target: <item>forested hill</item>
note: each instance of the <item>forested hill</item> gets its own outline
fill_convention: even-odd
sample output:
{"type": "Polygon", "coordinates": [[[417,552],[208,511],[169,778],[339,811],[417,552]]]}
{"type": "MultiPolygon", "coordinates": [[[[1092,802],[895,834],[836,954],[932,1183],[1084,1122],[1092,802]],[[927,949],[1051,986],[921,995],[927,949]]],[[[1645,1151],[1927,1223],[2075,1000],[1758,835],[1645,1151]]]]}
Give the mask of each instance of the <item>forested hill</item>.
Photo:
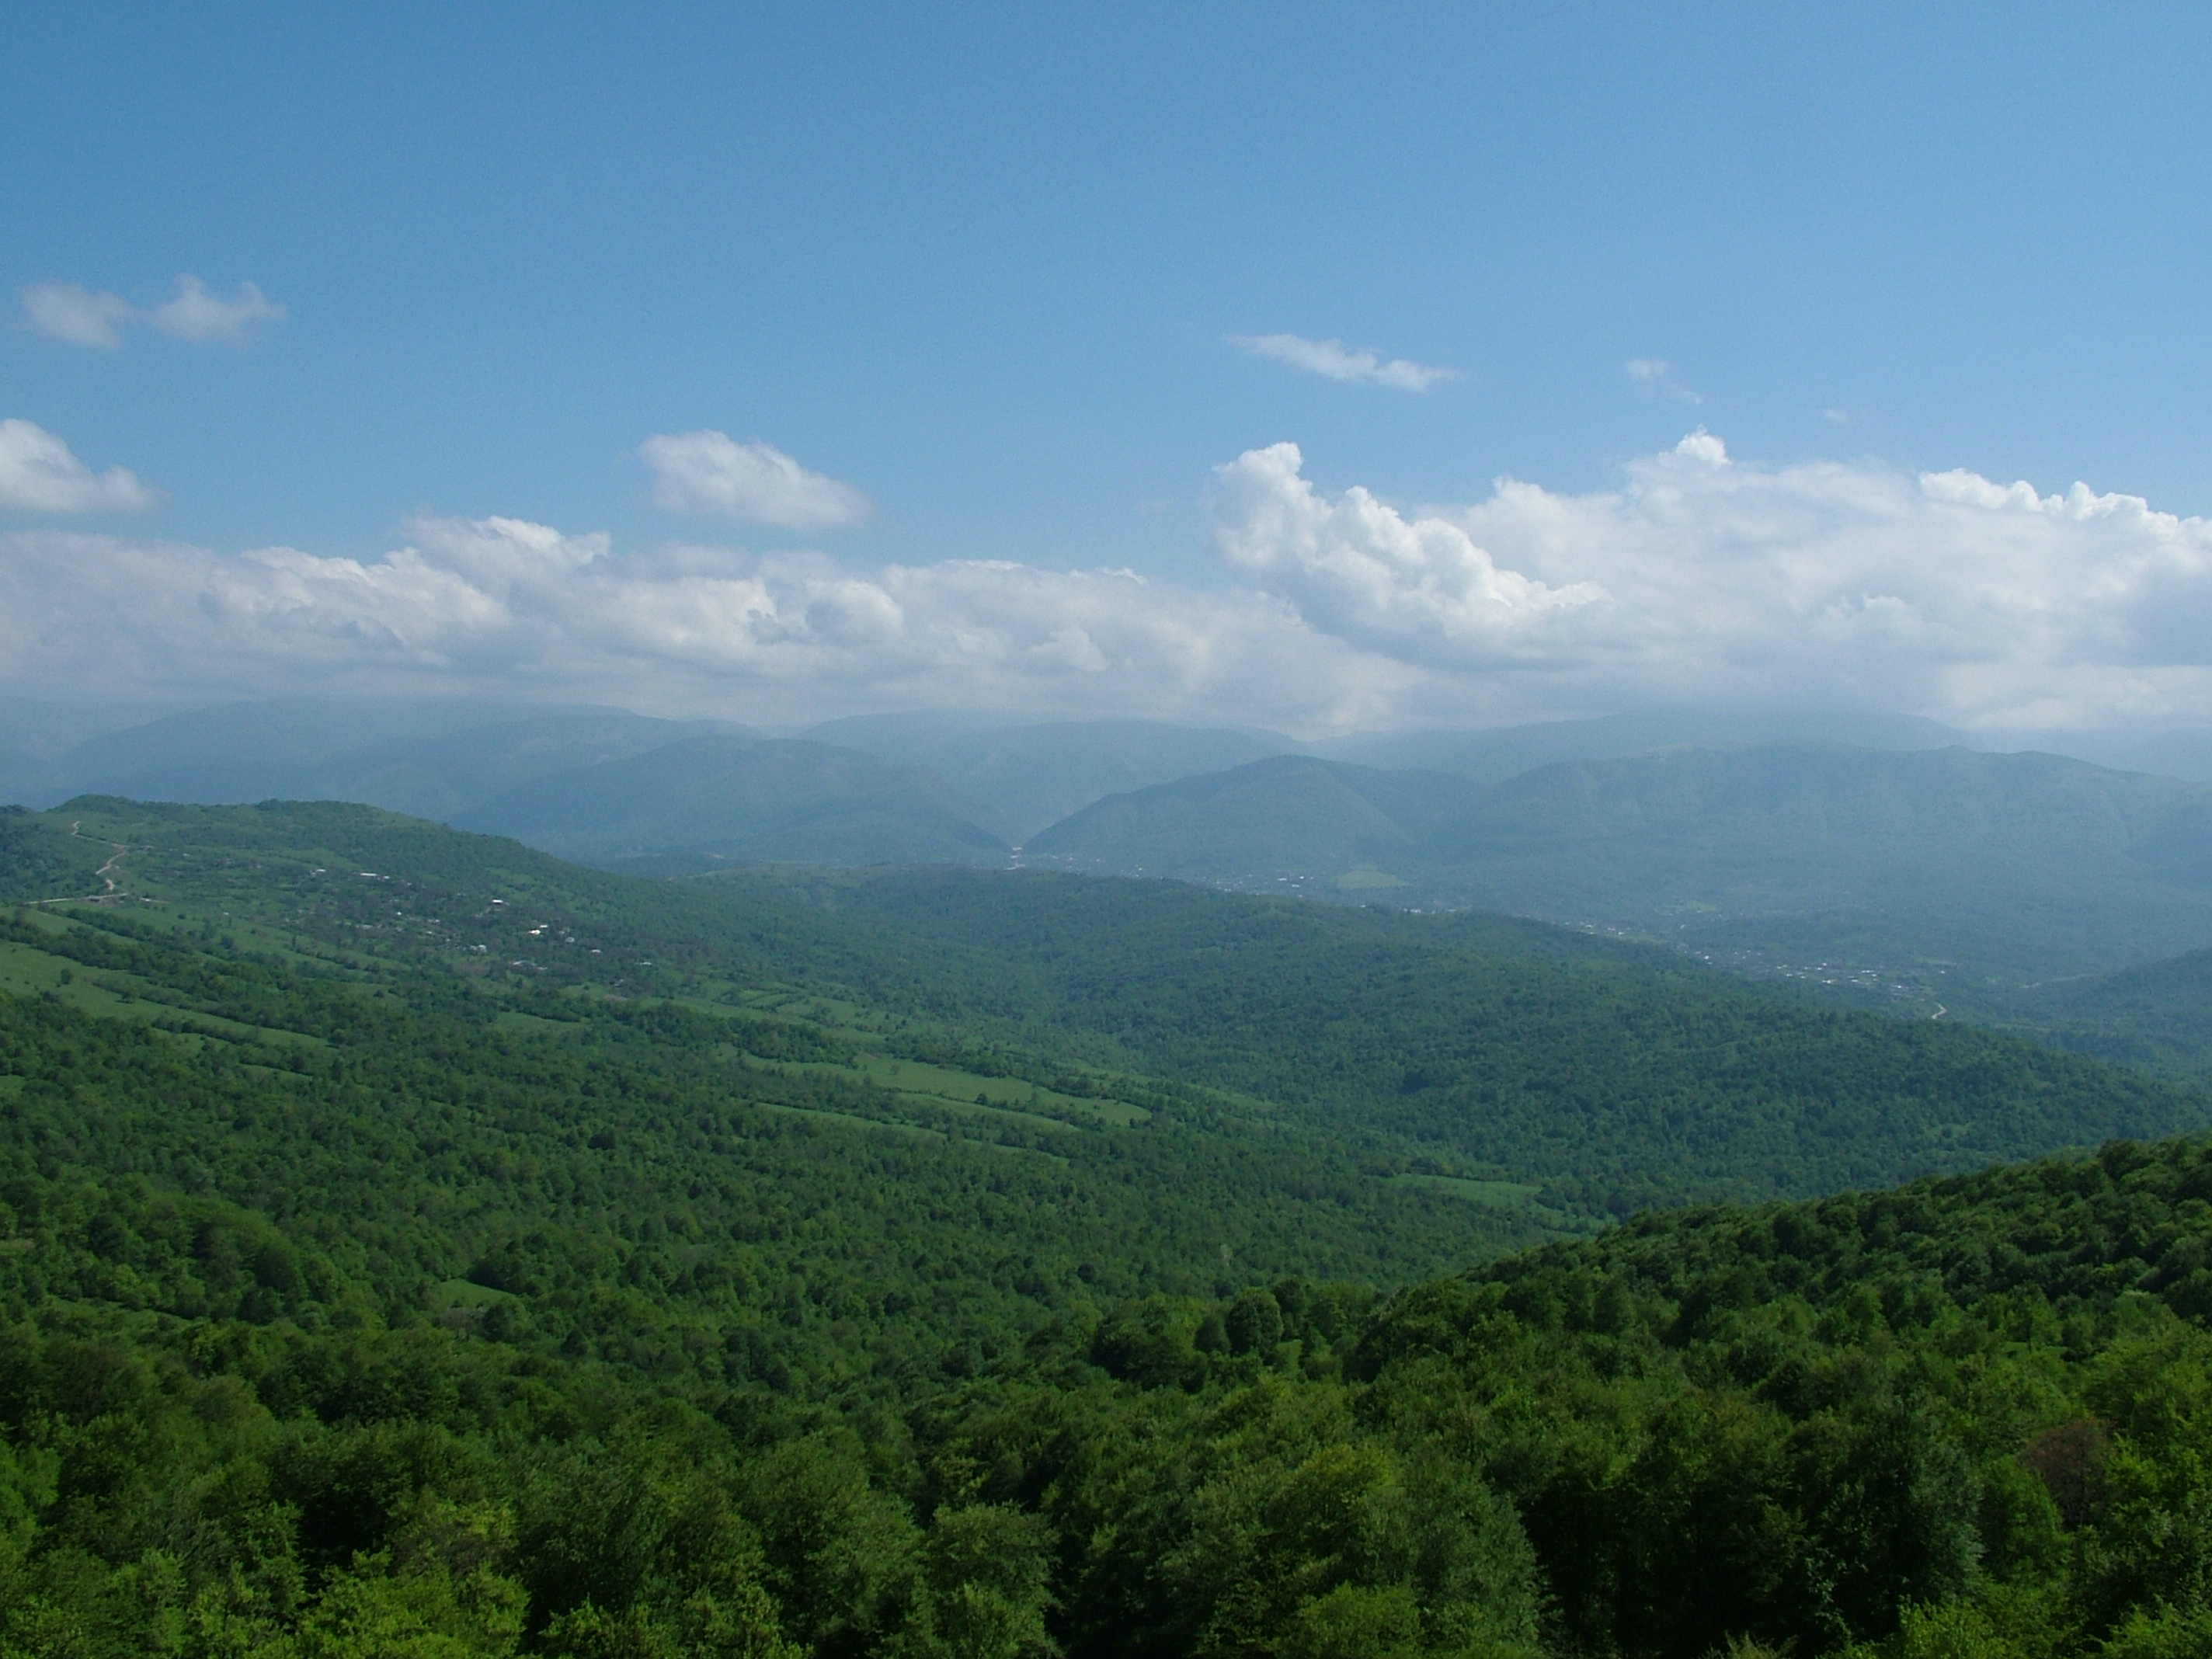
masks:
{"type": "MultiPolygon", "coordinates": [[[[836,1418],[775,1392],[533,1346],[503,1299],[386,1322],[388,1261],[367,1252],[361,1277],[216,1198],[13,1176],[0,1279],[0,1652],[97,1656],[637,1656],[1281,1654],[1291,1659],[1856,1655],[1861,1659],[2174,1659],[2212,1644],[2212,1152],[2191,1139],[1826,1200],[1664,1215],[1408,1290],[1377,1309],[1360,1292],[1289,1279],[1206,1297],[1079,1303],[968,1378],[911,1377],[897,1399],[836,1418]]],[[[619,1299],[634,1281],[605,1263],[587,1293],[619,1299]]]]}
{"type": "Polygon", "coordinates": [[[891,1060],[951,1062],[969,1132],[1015,1139],[1081,1130],[1061,1157],[1156,1142],[1174,1113],[1041,1129],[1006,1092],[1073,1081],[1183,1099],[1187,1123],[1231,1123],[1221,1145],[1298,1147],[1301,1201],[1407,1201],[1417,1188],[1456,1200],[1466,1229],[1498,1238],[1687,1199],[1812,1194],[2212,1122],[2205,1095],[1954,1026],[1822,1011],[1662,954],[1506,918],[1361,913],[1149,883],[951,870],[774,875],[677,884],[628,880],[579,869],[506,843],[354,807],[153,808],[89,801],[53,816],[14,817],[25,898],[70,890],[52,877],[71,858],[139,900],[82,913],[76,924],[141,929],[177,915],[214,919],[283,975],[378,981],[485,1019],[525,999],[592,1029],[639,997],[680,997],[697,1012],[778,1014],[881,1069],[891,1060]]]}
{"type": "Polygon", "coordinates": [[[2022,1176],[2089,1197],[1970,1226],[1972,1187],[1651,1224],[1500,1261],[1516,1244],[1571,1238],[1636,1203],[1808,1192],[2212,1119],[2203,1096],[1967,1030],[1821,1012],[1656,955],[1525,922],[1322,910],[1169,885],[939,871],[649,883],[577,870],[507,843],[352,807],[181,809],[85,799],[59,815],[1,815],[0,1300],[0,1653],[430,1654],[1681,1654],[1745,1632],[1809,1654],[1888,1630],[1903,1600],[1983,1597],[1942,1617],[2096,1636],[2146,1601],[2149,1557],[2064,1480],[2102,1481],[2136,1441],[2103,1378],[2139,1339],[2193,1354],[2206,1210],[2191,1146],[2022,1176]],[[2008,1470],[2047,1429],[2084,1446],[2045,1509],[2008,1470]],[[2024,1403],[1984,1425],[1974,1381],[1999,1363],[2024,1403]],[[1694,1578],[1713,1550],[1781,1564],[1741,1583],[1694,1578]],[[1921,1538],[1861,1574],[1838,1565],[1869,1539],[1921,1538]]]}

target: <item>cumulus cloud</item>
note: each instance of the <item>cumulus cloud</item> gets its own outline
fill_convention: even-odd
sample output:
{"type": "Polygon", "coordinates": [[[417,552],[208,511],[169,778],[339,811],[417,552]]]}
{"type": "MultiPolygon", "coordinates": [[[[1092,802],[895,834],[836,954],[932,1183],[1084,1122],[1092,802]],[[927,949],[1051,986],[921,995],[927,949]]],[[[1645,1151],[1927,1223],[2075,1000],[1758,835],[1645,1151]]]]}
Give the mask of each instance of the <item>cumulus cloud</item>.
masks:
{"type": "Polygon", "coordinates": [[[97,475],[82,463],[60,438],[26,419],[0,419],[0,511],[40,514],[144,511],[157,504],[160,498],[127,470],[118,465],[97,475]]]}
{"type": "Polygon", "coordinates": [[[638,452],[656,476],[652,504],[667,511],[812,532],[843,527],[863,521],[872,509],[868,499],[854,487],[805,468],[788,455],[763,442],[737,443],[718,430],[650,436],[638,452]]]}
{"type": "Polygon", "coordinates": [[[25,314],[33,328],[49,337],[72,343],[112,349],[122,343],[118,325],[137,316],[136,308],[119,295],[105,292],[94,293],[78,284],[52,283],[27,286],[19,291],[25,314]]]}
{"type": "Polygon", "coordinates": [[[286,308],[268,300],[253,283],[242,283],[230,299],[211,293],[199,276],[179,275],[168,301],[145,310],[112,292],[93,292],[78,284],[53,283],[30,285],[19,291],[26,318],[39,332],[74,343],[112,349],[122,345],[122,326],[149,325],[188,342],[218,339],[240,343],[253,322],[283,320],[286,308]]]}
{"type": "Polygon", "coordinates": [[[1292,334],[1228,337],[1230,342],[1251,355],[1267,358],[1334,380],[1376,384],[1417,392],[1426,392],[1435,382],[1455,377],[1455,370],[1423,365],[1404,359],[1385,359],[1374,349],[1349,349],[1340,339],[1315,340],[1292,334]]]}
{"type": "Polygon", "coordinates": [[[1544,656],[1551,650],[1563,618],[1607,597],[1602,586],[1585,580],[1555,588],[1499,566],[1459,526],[1439,516],[1407,518],[1357,486],[1329,501],[1301,476],[1303,455],[1296,444],[1281,443],[1245,454],[1216,471],[1212,544],[1217,556],[1231,569],[1291,599],[1306,618],[1328,632],[1387,651],[1440,652],[1455,663],[1500,665],[1544,656]]]}
{"type": "Polygon", "coordinates": [[[1304,616],[1425,666],[1519,685],[1523,702],[1556,708],[1617,708],[1651,700],[1899,708],[1971,725],[2042,726],[2212,720],[2212,523],[2159,513],[2141,498],[2074,488],[2053,495],[1960,471],[1911,475],[1870,463],[1811,462],[1776,468],[1735,464],[1721,439],[1700,428],[1669,452],[1634,463],[1621,489],[1569,495],[1507,478],[1480,504],[1407,515],[1352,489],[1333,501],[1310,489],[1283,450],[1254,452],[1225,470],[1216,531],[1224,557],[1294,595],[1304,616]],[[1318,517],[1345,544],[1343,553],[1309,527],[1318,517]]]}
{"type": "Polygon", "coordinates": [[[422,520],[382,558],[354,561],[281,547],[233,555],[169,544],[30,529],[0,536],[0,687],[52,694],[94,679],[118,696],[255,695],[311,689],[498,690],[775,722],[899,706],[971,706],[1038,716],[1110,714],[1268,724],[1305,732],[1396,724],[1482,723],[1620,708],[1646,702],[1888,708],[1997,727],[2212,722],[2212,525],[2080,485],[2058,495],[1958,471],[1912,474],[1869,463],[1746,464],[1705,430],[1629,466],[1617,489],[1568,494],[1507,478],[1471,505],[1411,507],[1313,481],[1295,445],[1253,449],[1217,470],[1212,544],[1228,586],[1200,588],[1115,570],[1059,571],[991,559],[864,568],[816,553],[764,556],[685,544],[632,549],[515,519],[422,520]]]}

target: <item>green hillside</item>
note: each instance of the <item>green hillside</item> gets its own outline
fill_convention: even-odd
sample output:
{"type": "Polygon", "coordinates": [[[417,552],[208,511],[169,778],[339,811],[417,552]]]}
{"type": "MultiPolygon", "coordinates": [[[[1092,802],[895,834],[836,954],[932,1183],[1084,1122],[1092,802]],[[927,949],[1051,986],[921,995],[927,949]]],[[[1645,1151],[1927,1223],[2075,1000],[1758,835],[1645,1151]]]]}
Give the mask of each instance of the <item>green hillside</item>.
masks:
{"type": "MultiPolygon", "coordinates": [[[[42,1004],[9,1011],[0,1164],[0,1647],[11,1653],[313,1656],[1279,1653],[1285,1656],[1857,1654],[1863,1659],[2169,1659],[2212,1641],[2212,1152],[2187,1140],[1808,1203],[1675,1212],[1409,1289],[1380,1307],[1353,1288],[1255,1278],[1231,1294],[1073,1299],[1042,1324],[991,1331],[1004,1304],[962,1306],[988,1336],[963,1365],[897,1371],[893,1389],[825,1413],[742,1342],[715,1350],[681,1311],[758,1273],[756,1241],[702,1226],[702,1165],[571,1178],[575,1200],[612,1224],[599,1251],[544,1231],[422,1296],[407,1237],[433,1246],[556,1172],[455,1135],[430,1146],[434,1179],[375,1170],[398,1137],[305,1160],[285,1148],[302,1097],[273,1036],[178,1038],[42,1004]],[[148,1132],[176,1113],[229,1150],[170,1185],[148,1132]],[[282,1213],[243,1209],[216,1189],[252,1170],[282,1213]],[[621,1309],[629,1340],[599,1346],[575,1313],[621,1309]],[[141,1078],[160,1093],[106,1116],[149,1058],[131,1038],[167,1049],[141,1078]],[[359,1228],[362,1191],[390,1191],[397,1224],[359,1228]]],[[[797,1276],[759,1286],[782,1310],[811,1296],[797,1276]]],[[[802,1315],[787,1326],[811,1352],[837,1332],[802,1315]]],[[[797,1231],[850,1207],[762,1218],[797,1231]]],[[[921,1189],[906,1204],[941,1219],[943,1196],[921,1189]]]]}
{"type": "Polygon", "coordinates": [[[1802,1193],[2212,1119],[2207,1097],[1971,1030],[1817,1010],[1660,953],[1504,917],[1363,913],[1154,884],[938,869],[635,880],[362,807],[192,808],[94,799],[0,823],[0,1654],[461,1655],[1701,1655],[1737,1635],[1814,1655],[1855,1638],[1983,1641],[1893,1652],[2075,1652],[2172,1604],[2163,1641],[2195,1639],[2192,1426],[2212,1251],[2194,1142],[1861,1198],[1652,1218],[1580,1243],[1603,1218],[1648,1200],[1802,1193]]]}
{"type": "Polygon", "coordinates": [[[2063,1049],[2156,1071],[2197,1078],[2212,1075],[2212,951],[2199,951],[2101,975],[2077,976],[2023,987],[2008,996],[1991,1000],[1980,1016],[1985,1024],[2063,1049]]]}
{"type": "Polygon", "coordinates": [[[771,897],[786,893],[928,963],[934,995],[1025,1042],[1060,1045],[1137,1069],[1261,1097],[1316,1125],[1388,1134],[1389,1155],[1537,1184],[1547,1206],[1595,1219],[1691,1198],[1774,1196],[1877,1184],[2119,1135],[2158,1134],[2208,1121],[2200,1097],[1950,1024],[1825,1010],[1659,952],[1492,915],[1421,916],[1254,899],[1171,884],[920,872],[717,879],[711,886],[771,897]]]}
{"type": "Polygon", "coordinates": [[[640,996],[681,998],[702,1011],[798,1015],[829,1040],[888,1059],[897,1046],[1047,1085],[1071,1071],[1133,1079],[1130,1088],[1193,1091],[1193,1123],[1224,1113],[1241,1146],[1256,1125],[1322,1162],[1302,1191],[1406,1195],[1412,1177],[1473,1184],[1431,1190],[1486,1195],[1465,1229],[1588,1224],[1652,1202],[1812,1194],[2212,1121],[2206,1096],[1954,1025],[1823,1011],[1662,953],[1502,917],[1409,915],[1240,897],[1182,885],[952,870],[745,873],[672,884],[599,874],[500,842],[346,806],[155,809],[88,800],[60,814],[13,818],[26,898],[70,861],[91,890],[120,875],[124,895],[161,902],[80,913],[81,922],[143,929],[170,914],[254,931],[258,948],[292,971],[393,975],[443,1010],[457,980],[495,1012],[519,997],[602,1020],[640,996]],[[125,847],[114,876],[92,878],[112,845],[125,847]]]}

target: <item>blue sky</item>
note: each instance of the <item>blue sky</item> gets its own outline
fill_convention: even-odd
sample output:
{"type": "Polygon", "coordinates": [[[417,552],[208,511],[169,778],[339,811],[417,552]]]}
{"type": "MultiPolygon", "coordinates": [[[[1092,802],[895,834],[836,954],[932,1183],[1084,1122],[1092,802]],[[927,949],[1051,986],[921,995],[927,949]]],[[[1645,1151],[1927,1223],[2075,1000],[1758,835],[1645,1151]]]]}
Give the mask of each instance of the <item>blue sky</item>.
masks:
{"type": "MultiPolygon", "coordinates": [[[[1289,441],[1325,501],[1357,485],[1397,508],[1484,502],[1502,475],[1575,501],[1612,489],[1701,426],[1765,477],[1817,461],[2134,495],[2184,518],[2212,510],[2207,276],[2212,13],[2184,9],[1764,6],[966,8],[13,7],[0,30],[0,281],[10,293],[64,283],[135,307],[112,349],[51,337],[19,306],[0,332],[0,416],[34,424],[94,471],[125,465],[161,499],[146,511],[0,516],[21,543],[66,528],[234,554],[270,545],[374,561],[430,520],[517,518],[629,550],[674,538],[760,551],[805,545],[847,571],[984,558],[1056,573],[1114,565],[1206,594],[1257,581],[1334,641],[1384,647],[1224,554],[1215,469],[1289,441]],[[763,442],[867,498],[864,522],[781,529],[714,525],[656,506],[645,440],[704,430],[763,442]],[[1321,374],[1235,343],[1284,335],[1449,372],[1422,389],[1321,374]],[[283,314],[245,320],[236,338],[180,338],[150,319],[186,274],[225,300],[253,288],[283,314]]],[[[1467,691],[1369,690],[1327,720],[1579,708],[1666,691],[1656,678],[1503,695],[1492,657],[1405,648],[1383,655],[1467,691]]],[[[2152,705],[2065,691],[2042,697],[2060,719],[2124,719],[2152,705]]],[[[1916,696],[1933,713],[2018,719],[2033,687],[1968,708],[1955,688],[1916,696]]],[[[2157,718],[2199,717],[2168,675],[2157,718]]],[[[882,698],[933,700],[913,677],[882,698]]]]}

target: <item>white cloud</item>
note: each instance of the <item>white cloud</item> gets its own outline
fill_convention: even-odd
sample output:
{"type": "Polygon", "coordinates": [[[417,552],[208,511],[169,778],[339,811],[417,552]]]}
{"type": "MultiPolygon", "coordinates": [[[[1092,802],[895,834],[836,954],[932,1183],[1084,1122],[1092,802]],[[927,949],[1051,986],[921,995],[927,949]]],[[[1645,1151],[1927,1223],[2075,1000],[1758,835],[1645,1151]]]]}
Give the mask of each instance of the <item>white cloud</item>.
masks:
{"type": "Polygon", "coordinates": [[[1377,723],[1424,702],[1433,673],[1371,657],[1312,628],[1281,600],[1251,592],[1201,592],[1116,570],[1059,572],[988,560],[858,570],[812,554],[755,557],[720,549],[675,546],[617,553],[602,536],[574,537],[516,520],[428,520],[410,525],[407,544],[376,561],[324,557],[281,547],[231,556],[174,544],[37,531],[0,536],[0,687],[65,690],[95,676],[109,695],[145,698],[314,691],[486,690],[601,700],[659,713],[715,713],[771,724],[894,706],[957,704],[1050,717],[1114,710],[1166,718],[1270,718],[1300,726],[1377,723]]]}
{"type": "Polygon", "coordinates": [[[1351,349],[1339,339],[1313,340],[1292,334],[1228,337],[1230,342],[1251,355],[1268,358],[1334,380],[1370,383],[1418,392],[1425,392],[1437,381],[1455,377],[1455,370],[1423,365],[1404,359],[1386,360],[1374,349],[1351,349]]]}
{"type": "Polygon", "coordinates": [[[149,310],[142,310],[116,293],[90,291],[78,284],[53,283],[30,285],[19,291],[27,319],[41,333],[74,343],[110,349],[120,347],[122,325],[151,325],[179,338],[197,342],[216,338],[240,343],[253,322],[283,320],[286,308],[266,299],[255,283],[242,283],[234,297],[226,299],[211,293],[197,276],[179,275],[171,298],[149,310]]]}
{"type": "Polygon", "coordinates": [[[119,295],[107,292],[94,293],[77,284],[52,283],[29,285],[18,291],[26,315],[33,327],[48,337],[78,344],[112,349],[120,346],[122,339],[116,325],[136,317],[135,308],[119,295]]]}
{"type": "Polygon", "coordinates": [[[851,486],[803,467],[790,456],[763,442],[738,444],[718,430],[650,436],[640,447],[640,454],[656,476],[653,505],[671,512],[773,525],[801,531],[819,531],[852,526],[867,518],[872,507],[866,497],[851,486]]]}
{"type": "Polygon", "coordinates": [[[1671,451],[1632,465],[1624,489],[1572,496],[1508,478],[1479,505],[1406,516],[1353,489],[1331,503],[1284,465],[1281,451],[1253,452],[1229,468],[1259,500],[1224,491],[1216,517],[1225,557],[1292,596],[1309,619],[1424,665],[1518,689],[1513,702],[1556,709],[1620,708],[1646,700],[1887,708],[1988,726],[2096,726],[2139,720],[2212,722],[2212,523],[2158,513],[2139,498],[2074,488],[2061,496],[1960,471],[1913,476],[1865,462],[1757,467],[1732,461],[1721,440],[1700,428],[1671,451]],[[1358,526],[1339,535],[1355,549],[1443,549],[1441,557],[1316,556],[1315,515],[1358,526]],[[1440,562],[1478,602],[1458,602],[1433,571],[1440,562]]]}
{"type": "Polygon", "coordinates": [[[1674,376],[1671,364],[1661,358],[1639,357],[1629,359],[1624,368],[1630,378],[1649,392],[1670,395],[1693,404],[1701,404],[1705,400],[1703,395],[1680,384],[1674,376]]]}
{"type": "Polygon", "coordinates": [[[33,530],[0,536],[0,689],[66,696],[88,683],[140,700],[312,690],[470,690],[604,701],[662,713],[716,713],[767,724],[900,706],[969,706],[1044,718],[1106,714],[1267,724],[1297,731],[1507,720],[1669,702],[1891,708],[1990,727],[2212,723],[2212,526],[2081,486],[2057,495],[1960,471],[1914,475],[1867,463],[1750,464],[1705,431],[1630,466],[1619,489],[1572,495],[1508,478],[1474,505],[1402,509],[1360,489],[1317,487],[1292,445],[1251,451],[1219,469],[1212,501],[1214,547],[1231,586],[1208,590],[1113,570],[1063,571],[981,559],[867,569],[813,553],[759,556],[684,544],[634,550],[514,519],[417,520],[394,552],[359,562],[277,548],[232,555],[168,544],[33,530]]]}
{"type": "Polygon", "coordinates": [[[117,466],[95,475],[77,459],[61,439],[27,420],[0,419],[0,511],[36,514],[145,511],[158,503],[159,495],[147,488],[128,470],[117,466]]]}
{"type": "Polygon", "coordinates": [[[234,297],[227,300],[210,293],[199,277],[185,274],[176,278],[174,296],[151,312],[150,322],[176,337],[191,341],[221,339],[234,343],[241,341],[248,326],[256,321],[282,321],[287,314],[284,307],[269,301],[252,282],[241,283],[234,297]]]}
{"type": "Polygon", "coordinates": [[[1216,471],[1212,545],[1228,568],[1291,599],[1310,622],[1333,634],[1384,649],[1440,650],[1455,661],[1503,663],[1547,652],[1558,619],[1607,597],[1601,586],[1584,581],[1556,589],[1498,566],[1455,525],[1434,516],[1408,520],[1357,486],[1328,502],[1299,474],[1304,460],[1297,445],[1282,443],[1248,453],[1216,471]]]}

